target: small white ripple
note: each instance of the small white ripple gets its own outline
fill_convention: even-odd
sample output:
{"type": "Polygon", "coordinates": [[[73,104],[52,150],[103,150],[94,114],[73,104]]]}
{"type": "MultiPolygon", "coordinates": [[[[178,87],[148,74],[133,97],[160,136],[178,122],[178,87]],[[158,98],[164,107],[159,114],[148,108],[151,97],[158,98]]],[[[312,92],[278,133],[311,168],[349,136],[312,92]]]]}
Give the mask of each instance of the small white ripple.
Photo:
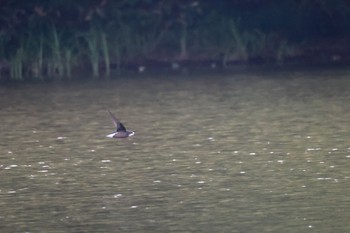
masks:
{"type": "Polygon", "coordinates": [[[317,180],[330,180],[333,178],[329,177],[318,177],[317,180]]]}
{"type": "Polygon", "coordinates": [[[19,166],[15,164],[11,165],[9,165],[3,169],[8,170],[19,166]]]}

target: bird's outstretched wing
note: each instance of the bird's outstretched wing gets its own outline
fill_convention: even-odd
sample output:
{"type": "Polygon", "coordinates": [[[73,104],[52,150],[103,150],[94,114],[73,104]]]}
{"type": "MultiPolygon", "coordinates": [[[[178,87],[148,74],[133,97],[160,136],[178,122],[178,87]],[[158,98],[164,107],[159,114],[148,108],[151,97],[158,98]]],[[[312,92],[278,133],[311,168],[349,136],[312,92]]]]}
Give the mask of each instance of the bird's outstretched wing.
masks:
{"type": "Polygon", "coordinates": [[[126,129],[122,123],[111,113],[109,109],[107,109],[107,110],[111,117],[114,125],[115,125],[116,129],[116,132],[125,131],[126,131],[126,129]]]}

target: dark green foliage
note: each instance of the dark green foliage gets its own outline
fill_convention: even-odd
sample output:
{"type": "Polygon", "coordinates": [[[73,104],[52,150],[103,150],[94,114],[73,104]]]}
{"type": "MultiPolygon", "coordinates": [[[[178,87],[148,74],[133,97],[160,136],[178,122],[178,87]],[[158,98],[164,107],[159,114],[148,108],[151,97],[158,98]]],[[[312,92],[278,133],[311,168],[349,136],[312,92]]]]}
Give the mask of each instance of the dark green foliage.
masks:
{"type": "Polygon", "coordinates": [[[188,1],[166,0],[89,0],[85,1],[53,0],[44,1],[30,0],[24,1],[2,0],[0,11],[0,78],[8,74],[13,79],[23,80],[28,77],[37,79],[60,78],[58,79],[70,78],[75,71],[90,69],[93,76],[98,77],[102,74],[109,77],[112,71],[111,67],[115,68],[118,74],[130,64],[139,64],[149,60],[155,61],[184,60],[220,60],[224,67],[235,61],[246,63],[257,59],[283,63],[286,57],[297,56],[301,46],[305,41],[324,36],[337,38],[349,36],[350,12],[350,3],[345,0],[334,1],[322,0],[228,0],[216,1],[206,0],[188,1]]]}

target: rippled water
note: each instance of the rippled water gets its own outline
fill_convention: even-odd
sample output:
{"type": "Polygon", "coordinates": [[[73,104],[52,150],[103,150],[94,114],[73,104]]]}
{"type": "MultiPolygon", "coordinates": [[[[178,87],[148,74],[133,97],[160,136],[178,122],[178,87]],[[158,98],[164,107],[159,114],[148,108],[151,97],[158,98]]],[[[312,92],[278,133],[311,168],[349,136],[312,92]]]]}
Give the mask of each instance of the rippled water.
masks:
{"type": "Polygon", "coordinates": [[[282,71],[229,75],[202,75],[182,77],[136,77],[96,83],[92,82],[80,84],[42,84],[0,88],[1,127],[0,142],[0,232],[211,232],[350,232],[350,204],[350,74],[345,71],[305,72],[282,71]],[[136,131],[136,136],[123,140],[115,140],[104,137],[115,129],[106,111],[106,107],[110,108],[130,130],[136,131]]]}

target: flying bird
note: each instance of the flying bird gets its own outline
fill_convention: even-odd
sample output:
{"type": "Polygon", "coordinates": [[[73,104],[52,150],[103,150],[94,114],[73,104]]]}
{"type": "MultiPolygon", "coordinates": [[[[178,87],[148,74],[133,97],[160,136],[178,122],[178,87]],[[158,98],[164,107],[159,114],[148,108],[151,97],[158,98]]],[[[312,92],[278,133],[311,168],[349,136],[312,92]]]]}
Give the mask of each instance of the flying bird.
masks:
{"type": "Polygon", "coordinates": [[[106,137],[113,138],[126,138],[134,135],[135,133],[135,132],[127,130],[126,129],[124,125],[107,109],[108,113],[109,113],[116,128],[115,132],[112,133],[107,135],[106,137]]]}

